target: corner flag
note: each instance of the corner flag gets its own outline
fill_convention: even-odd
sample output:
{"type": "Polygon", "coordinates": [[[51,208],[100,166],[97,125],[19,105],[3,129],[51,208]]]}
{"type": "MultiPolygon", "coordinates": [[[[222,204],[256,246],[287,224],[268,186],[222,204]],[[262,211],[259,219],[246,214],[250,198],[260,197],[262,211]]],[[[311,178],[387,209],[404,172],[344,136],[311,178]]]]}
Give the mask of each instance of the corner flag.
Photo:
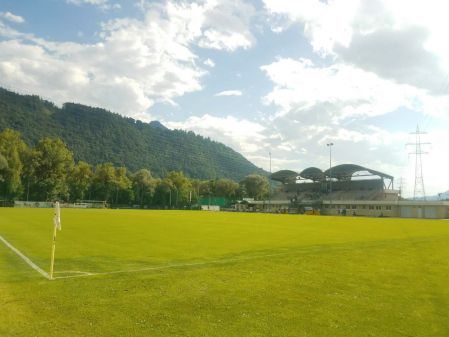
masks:
{"type": "Polygon", "coordinates": [[[50,275],[50,280],[53,280],[54,265],[55,253],[56,243],[56,239],[57,229],[61,230],[60,206],[59,202],[55,202],[54,218],[53,219],[54,227],[53,231],[52,250],[51,256],[50,275]]]}
{"type": "Polygon", "coordinates": [[[59,202],[56,202],[55,205],[54,222],[54,226],[59,230],[63,229],[61,227],[60,209],[60,207],[59,202]]]}

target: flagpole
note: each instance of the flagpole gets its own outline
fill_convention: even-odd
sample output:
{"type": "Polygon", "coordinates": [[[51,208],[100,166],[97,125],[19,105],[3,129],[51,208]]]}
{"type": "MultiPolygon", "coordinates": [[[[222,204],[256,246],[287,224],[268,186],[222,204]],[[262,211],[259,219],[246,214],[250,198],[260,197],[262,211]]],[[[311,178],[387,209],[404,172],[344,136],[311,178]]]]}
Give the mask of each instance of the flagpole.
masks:
{"type": "Polygon", "coordinates": [[[51,260],[50,271],[50,280],[53,280],[54,265],[55,253],[56,243],[56,239],[57,229],[61,230],[60,208],[59,202],[55,202],[55,211],[53,220],[54,224],[54,228],[52,244],[51,260]]]}
{"type": "Polygon", "coordinates": [[[55,255],[56,241],[57,227],[56,225],[52,227],[54,227],[53,238],[52,247],[51,258],[50,275],[50,280],[53,280],[54,262],[55,255]]]}

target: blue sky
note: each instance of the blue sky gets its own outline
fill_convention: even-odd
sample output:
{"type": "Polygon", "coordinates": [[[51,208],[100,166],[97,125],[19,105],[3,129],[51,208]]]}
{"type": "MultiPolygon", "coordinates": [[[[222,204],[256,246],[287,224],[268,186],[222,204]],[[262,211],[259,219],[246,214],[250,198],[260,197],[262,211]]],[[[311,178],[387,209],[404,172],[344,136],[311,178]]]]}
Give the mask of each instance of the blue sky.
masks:
{"type": "Polygon", "coordinates": [[[403,178],[405,195],[412,194],[414,175],[413,161],[405,144],[413,140],[410,134],[418,125],[428,132],[423,139],[432,143],[424,160],[424,179],[428,195],[449,190],[447,147],[449,143],[449,48],[446,42],[446,33],[449,29],[445,14],[448,8],[440,1],[329,0],[256,0],[139,1],[99,0],[0,0],[0,85],[18,92],[37,94],[58,104],[70,101],[101,107],[144,121],[159,120],[169,127],[191,130],[231,146],[259,166],[269,169],[268,152],[273,154],[273,169],[291,169],[299,171],[309,166],[328,167],[328,142],[334,142],[334,164],[351,163],[359,164],[403,178]]]}

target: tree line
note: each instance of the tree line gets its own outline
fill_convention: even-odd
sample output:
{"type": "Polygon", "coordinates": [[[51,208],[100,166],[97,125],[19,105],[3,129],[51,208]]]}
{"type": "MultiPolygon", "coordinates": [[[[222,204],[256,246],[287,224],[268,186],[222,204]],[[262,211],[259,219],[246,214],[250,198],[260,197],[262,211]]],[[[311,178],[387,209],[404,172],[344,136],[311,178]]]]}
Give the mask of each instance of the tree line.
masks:
{"type": "Polygon", "coordinates": [[[153,176],[150,170],[144,168],[131,172],[122,166],[115,166],[111,163],[103,163],[93,166],[84,161],[75,162],[73,153],[60,138],[43,138],[33,147],[29,147],[21,137],[20,133],[11,129],[6,129],[0,133],[0,199],[6,200],[51,201],[58,200],[70,202],[78,202],[84,200],[92,200],[105,201],[111,204],[132,205],[138,205],[142,207],[182,207],[195,204],[203,197],[223,197],[229,200],[235,200],[245,197],[260,199],[266,198],[269,190],[268,179],[264,176],[253,174],[247,175],[240,183],[230,179],[203,180],[190,178],[180,171],[170,171],[162,177],[153,176]]]}

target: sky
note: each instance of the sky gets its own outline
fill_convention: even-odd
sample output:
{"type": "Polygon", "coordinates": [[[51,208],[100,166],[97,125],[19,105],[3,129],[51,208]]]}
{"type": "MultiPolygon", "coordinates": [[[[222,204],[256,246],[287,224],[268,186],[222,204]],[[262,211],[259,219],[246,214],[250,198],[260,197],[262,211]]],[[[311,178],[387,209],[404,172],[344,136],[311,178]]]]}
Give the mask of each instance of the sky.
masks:
{"type": "Polygon", "coordinates": [[[144,121],[158,120],[169,128],[190,130],[230,146],[261,168],[270,169],[269,152],[272,170],[289,169],[299,172],[310,166],[328,169],[330,156],[328,143],[332,143],[332,165],[352,163],[394,175],[397,188],[401,182],[404,196],[413,195],[415,176],[415,148],[407,143],[414,143],[416,127],[425,132],[421,137],[422,151],[423,175],[426,195],[449,191],[449,155],[449,45],[447,41],[449,4],[438,0],[415,1],[343,0],[198,0],[194,1],[96,0],[0,0],[0,86],[20,93],[35,94],[61,105],[65,102],[74,102],[99,107],[144,121]]]}

